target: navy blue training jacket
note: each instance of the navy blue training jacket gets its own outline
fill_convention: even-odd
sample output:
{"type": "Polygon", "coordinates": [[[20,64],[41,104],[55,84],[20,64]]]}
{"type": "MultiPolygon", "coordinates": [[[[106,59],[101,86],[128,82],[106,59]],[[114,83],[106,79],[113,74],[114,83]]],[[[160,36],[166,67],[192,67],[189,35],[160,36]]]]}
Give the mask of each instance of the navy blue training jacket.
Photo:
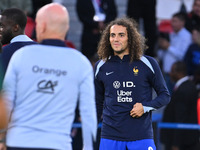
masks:
{"type": "Polygon", "coordinates": [[[142,56],[140,60],[136,61],[130,62],[129,55],[125,55],[122,60],[117,56],[113,56],[108,60],[106,62],[102,60],[97,62],[95,66],[95,82],[96,100],[98,117],[99,121],[101,119],[103,109],[103,117],[101,135],[102,138],[124,141],[132,141],[146,139],[153,139],[152,118],[151,110],[155,110],[169,103],[170,99],[170,95],[158,64],[153,57],[146,56],[142,56]],[[136,102],[142,103],[145,113],[139,118],[134,118],[130,116],[130,112],[136,102]],[[157,97],[152,100],[152,88],[156,91],[157,97]]]}
{"type": "Polygon", "coordinates": [[[2,48],[2,62],[4,74],[6,72],[9,62],[13,54],[19,49],[25,46],[33,44],[37,44],[36,42],[32,41],[21,41],[17,42],[14,42],[7,45],[2,48]]]}

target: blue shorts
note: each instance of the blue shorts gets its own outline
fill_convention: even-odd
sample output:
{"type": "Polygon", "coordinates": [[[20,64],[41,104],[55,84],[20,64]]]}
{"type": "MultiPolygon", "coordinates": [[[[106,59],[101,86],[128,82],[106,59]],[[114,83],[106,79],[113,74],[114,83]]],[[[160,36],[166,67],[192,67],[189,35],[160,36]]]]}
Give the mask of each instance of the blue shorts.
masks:
{"type": "Polygon", "coordinates": [[[100,145],[100,146],[99,150],[156,150],[156,145],[155,147],[154,140],[152,139],[148,139],[133,141],[119,141],[107,139],[101,138],[100,145]]]}

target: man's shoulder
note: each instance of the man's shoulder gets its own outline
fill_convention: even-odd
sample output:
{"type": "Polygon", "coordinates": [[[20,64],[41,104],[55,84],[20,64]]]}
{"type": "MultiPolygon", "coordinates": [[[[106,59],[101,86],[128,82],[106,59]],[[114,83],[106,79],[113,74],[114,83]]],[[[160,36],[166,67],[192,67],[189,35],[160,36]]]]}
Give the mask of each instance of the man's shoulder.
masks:
{"type": "Polygon", "coordinates": [[[191,35],[191,32],[184,27],[181,31],[181,33],[180,31],[181,36],[186,37],[184,36],[188,37],[191,37],[192,33],[191,35]]]}
{"type": "Polygon", "coordinates": [[[157,67],[158,62],[155,58],[147,55],[143,55],[140,60],[142,61],[147,65],[148,64],[154,66],[156,65],[157,67]]]}
{"type": "Polygon", "coordinates": [[[28,41],[24,42],[14,42],[4,46],[2,49],[3,51],[6,50],[13,50],[18,49],[24,46],[34,44],[38,44],[34,41],[28,41]]]}
{"type": "Polygon", "coordinates": [[[189,45],[188,50],[189,51],[194,52],[192,51],[200,52],[200,48],[198,44],[194,43],[193,43],[189,45]]]}
{"type": "Polygon", "coordinates": [[[189,80],[191,79],[187,80],[180,85],[180,87],[184,87],[188,89],[194,88],[191,90],[196,89],[195,83],[191,80],[189,80]]]}
{"type": "Polygon", "coordinates": [[[60,46],[50,45],[41,44],[37,43],[39,44],[34,44],[26,46],[24,46],[24,47],[20,49],[21,53],[37,53],[37,55],[40,55],[40,51],[41,53],[45,52],[49,54],[47,55],[51,55],[54,56],[58,54],[61,55],[66,58],[70,58],[69,57],[75,60],[79,60],[77,61],[80,62],[80,63],[86,61],[90,61],[78,50],[73,48],[60,46]]]}

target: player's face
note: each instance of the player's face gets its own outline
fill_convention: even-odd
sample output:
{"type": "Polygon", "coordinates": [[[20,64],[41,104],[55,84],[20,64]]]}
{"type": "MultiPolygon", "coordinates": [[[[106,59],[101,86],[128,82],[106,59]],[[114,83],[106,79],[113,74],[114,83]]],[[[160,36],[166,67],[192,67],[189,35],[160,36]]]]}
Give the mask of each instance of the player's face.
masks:
{"type": "Polygon", "coordinates": [[[13,37],[12,31],[13,23],[13,22],[9,20],[4,16],[1,16],[0,14],[0,40],[3,45],[6,44],[10,43],[10,42],[13,37]]]}
{"type": "Polygon", "coordinates": [[[195,43],[200,43],[200,32],[199,31],[194,29],[192,32],[192,38],[195,43]]]}
{"type": "Polygon", "coordinates": [[[110,29],[110,36],[109,38],[111,46],[114,52],[114,55],[123,55],[121,56],[129,54],[128,43],[128,36],[127,32],[126,27],[124,27],[120,25],[113,25],[110,29]]]}
{"type": "Polygon", "coordinates": [[[200,0],[196,0],[194,3],[193,7],[193,11],[196,15],[200,17],[200,0]]]}
{"type": "Polygon", "coordinates": [[[176,17],[173,17],[171,21],[171,24],[174,32],[177,32],[181,30],[184,26],[184,21],[183,21],[176,17]]]}

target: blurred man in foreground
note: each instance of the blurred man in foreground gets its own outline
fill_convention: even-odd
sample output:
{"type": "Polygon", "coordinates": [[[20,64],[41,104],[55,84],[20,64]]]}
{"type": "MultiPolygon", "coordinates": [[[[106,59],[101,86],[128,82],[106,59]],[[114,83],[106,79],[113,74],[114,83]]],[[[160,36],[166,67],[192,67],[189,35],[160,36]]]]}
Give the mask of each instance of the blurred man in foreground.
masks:
{"type": "Polygon", "coordinates": [[[59,4],[51,3],[41,8],[36,15],[36,26],[37,40],[40,44],[33,45],[22,48],[13,55],[7,70],[4,81],[4,89],[11,117],[8,130],[6,136],[6,142],[7,150],[20,150],[24,149],[29,150],[51,150],[55,149],[64,150],[71,150],[71,136],[70,136],[72,124],[74,119],[77,102],[79,102],[79,108],[82,121],[84,150],[92,150],[93,139],[95,139],[97,126],[95,102],[94,98],[93,69],[88,59],[78,51],[70,48],[65,47],[64,39],[69,27],[69,16],[66,8],[59,4]]]}

